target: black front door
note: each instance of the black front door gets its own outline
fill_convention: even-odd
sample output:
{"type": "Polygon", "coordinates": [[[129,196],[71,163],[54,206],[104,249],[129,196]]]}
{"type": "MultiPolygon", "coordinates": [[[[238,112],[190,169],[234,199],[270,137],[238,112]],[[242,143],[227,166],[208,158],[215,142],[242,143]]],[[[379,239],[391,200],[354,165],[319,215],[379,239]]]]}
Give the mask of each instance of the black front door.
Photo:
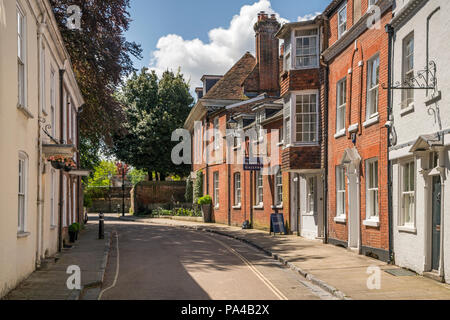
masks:
{"type": "Polygon", "coordinates": [[[441,229],[441,182],[440,177],[433,177],[432,203],[432,270],[438,270],[440,265],[440,257],[441,229]]]}

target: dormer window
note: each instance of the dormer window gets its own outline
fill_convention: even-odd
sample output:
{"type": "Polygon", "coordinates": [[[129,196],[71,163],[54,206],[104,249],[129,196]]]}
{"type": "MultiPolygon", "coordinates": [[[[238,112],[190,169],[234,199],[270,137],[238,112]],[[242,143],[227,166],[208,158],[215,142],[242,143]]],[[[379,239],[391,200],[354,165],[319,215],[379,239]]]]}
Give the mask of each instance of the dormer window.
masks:
{"type": "Polygon", "coordinates": [[[318,67],[318,54],[319,50],[318,43],[319,45],[318,33],[318,29],[314,29],[310,30],[295,30],[296,52],[296,57],[295,64],[296,68],[303,68],[318,67]]]}
{"type": "Polygon", "coordinates": [[[338,14],[338,38],[342,38],[340,37],[346,32],[347,28],[347,2],[339,9],[338,14]]]}

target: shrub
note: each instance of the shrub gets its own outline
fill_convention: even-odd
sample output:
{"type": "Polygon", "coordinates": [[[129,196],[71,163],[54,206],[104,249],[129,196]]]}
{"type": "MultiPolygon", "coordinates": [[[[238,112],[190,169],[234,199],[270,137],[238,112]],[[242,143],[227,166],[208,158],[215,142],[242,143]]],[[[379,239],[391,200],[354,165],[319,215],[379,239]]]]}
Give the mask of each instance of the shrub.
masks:
{"type": "Polygon", "coordinates": [[[185,199],[187,203],[192,203],[193,201],[193,182],[190,177],[186,181],[186,188],[185,195],[185,199]]]}
{"type": "Polygon", "coordinates": [[[198,204],[201,205],[208,205],[212,204],[212,200],[211,196],[207,195],[198,199],[198,204]]]}
{"type": "Polygon", "coordinates": [[[196,203],[197,203],[199,198],[203,196],[203,173],[202,171],[198,171],[196,175],[196,179],[194,184],[193,187],[193,202],[196,203]]]}
{"type": "Polygon", "coordinates": [[[78,223],[74,223],[70,225],[69,228],[69,232],[78,232],[80,228],[78,223]]]}

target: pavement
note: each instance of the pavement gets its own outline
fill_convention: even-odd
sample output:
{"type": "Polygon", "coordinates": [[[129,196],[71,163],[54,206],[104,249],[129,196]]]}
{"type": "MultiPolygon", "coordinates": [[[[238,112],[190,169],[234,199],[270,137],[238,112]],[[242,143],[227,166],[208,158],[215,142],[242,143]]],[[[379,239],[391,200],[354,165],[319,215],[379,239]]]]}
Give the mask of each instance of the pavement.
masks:
{"type": "Polygon", "coordinates": [[[85,229],[81,231],[77,242],[70,249],[63,249],[63,252],[52,258],[46,260],[43,266],[34,272],[15,289],[10,292],[4,299],[7,300],[79,300],[88,288],[95,288],[101,286],[103,282],[109,252],[110,242],[110,234],[105,232],[105,239],[98,241],[98,225],[95,220],[87,224],[85,229]],[[66,273],[69,266],[75,266],[80,266],[81,274],[81,286],[80,290],[68,290],[66,283],[70,275],[66,273]]]}
{"type": "Polygon", "coordinates": [[[172,220],[161,218],[142,218],[131,216],[120,218],[125,221],[185,228],[223,235],[245,242],[290,268],[314,285],[341,299],[372,300],[450,300],[450,285],[441,283],[425,277],[409,272],[400,268],[369,257],[363,256],[346,249],[322,243],[321,241],[309,240],[295,236],[271,236],[267,232],[256,230],[243,230],[239,228],[216,224],[172,220]],[[402,272],[406,275],[396,276],[385,271],[402,272]]]}

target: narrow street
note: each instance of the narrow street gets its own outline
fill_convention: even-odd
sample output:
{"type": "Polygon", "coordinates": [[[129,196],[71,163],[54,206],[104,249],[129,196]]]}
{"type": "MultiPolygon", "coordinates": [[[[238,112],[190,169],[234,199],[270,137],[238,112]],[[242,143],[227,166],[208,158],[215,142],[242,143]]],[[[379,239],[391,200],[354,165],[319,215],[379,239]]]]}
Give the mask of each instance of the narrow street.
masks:
{"type": "Polygon", "coordinates": [[[120,221],[112,215],[106,218],[106,229],[113,233],[113,240],[103,288],[99,298],[105,300],[179,300],[183,299],[196,300],[304,300],[334,299],[334,297],[299,276],[289,269],[246,244],[221,236],[167,226],[133,223],[120,221]]]}

